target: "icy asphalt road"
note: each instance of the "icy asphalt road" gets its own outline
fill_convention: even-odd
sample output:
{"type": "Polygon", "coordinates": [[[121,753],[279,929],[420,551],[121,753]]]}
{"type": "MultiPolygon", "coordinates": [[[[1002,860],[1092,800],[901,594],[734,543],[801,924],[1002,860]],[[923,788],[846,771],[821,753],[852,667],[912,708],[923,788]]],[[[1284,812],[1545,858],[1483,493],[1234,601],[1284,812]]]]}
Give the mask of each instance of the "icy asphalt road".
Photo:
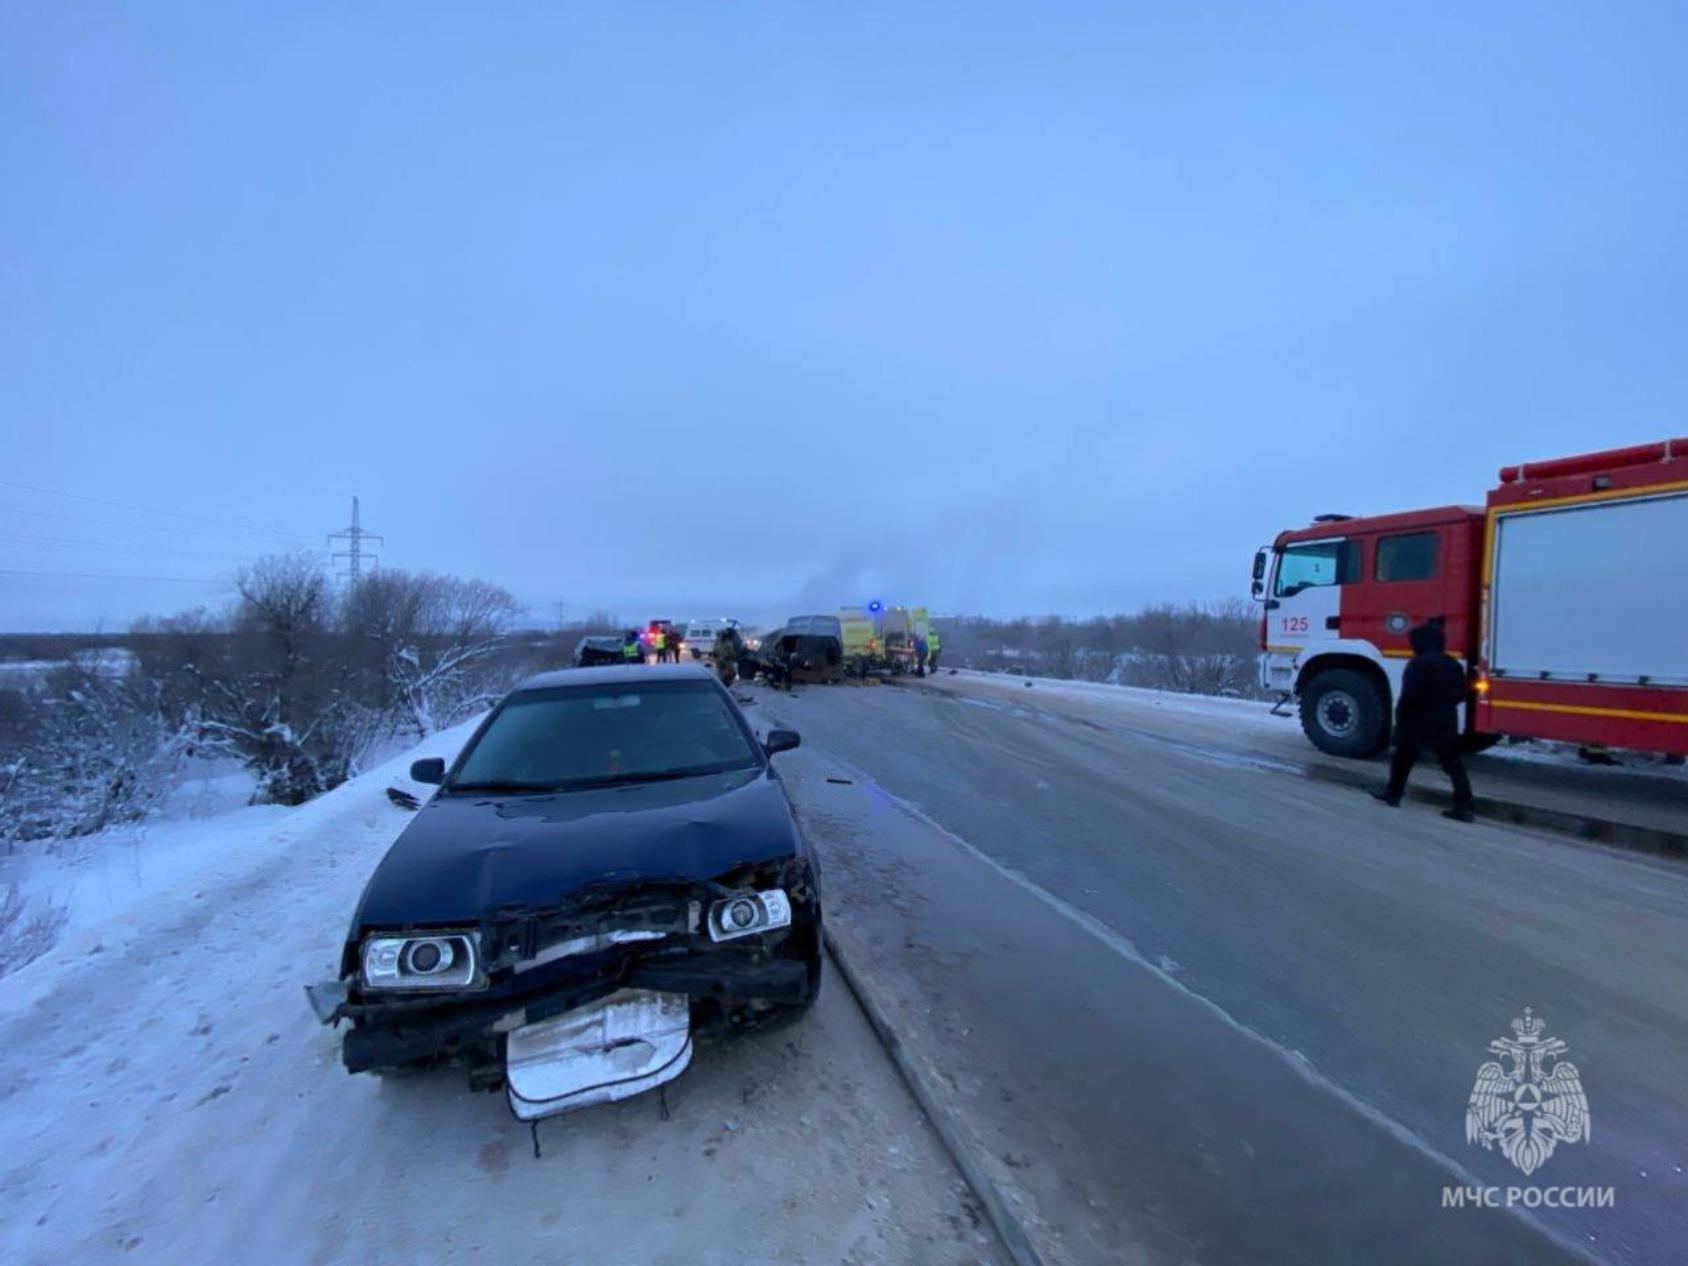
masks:
{"type": "MultiPolygon", "coordinates": [[[[21,1266],[97,1263],[496,1263],[674,1263],[928,1263],[957,1266],[998,1261],[977,1208],[841,982],[830,973],[814,1012],[786,1030],[700,1046],[691,1068],[667,1089],[672,1118],[662,1121],[654,1094],[541,1123],[541,1160],[500,1096],[472,1093],[450,1072],[384,1082],[340,1069],[337,1037],[311,1018],[300,986],[332,971],[357,892],[406,817],[384,797],[408,756],[297,810],[231,815],[221,860],[85,929],[0,984],[0,1261],[21,1266]]],[[[462,729],[415,754],[450,755],[462,729]]]]}
{"type": "Polygon", "coordinates": [[[829,918],[891,1001],[900,1036],[960,1114],[977,1152],[1049,1261],[1142,1262],[1682,1262],[1688,1251],[1688,1108],[1682,1052],[1688,1048],[1688,867],[1514,828],[1449,823],[1423,804],[1389,811],[1354,790],[1296,775],[1255,716],[1214,704],[1183,711],[1137,697],[1075,703],[946,676],[939,691],[917,685],[805,687],[792,698],[754,687],[759,724],[790,724],[805,740],[780,766],[823,861],[829,918]],[[1464,1138],[1464,1113],[1478,1066],[1528,1005],[1567,1043],[1591,1102],[1591,1140],[1562,1146],[1531,1179],[1464,1138]],[[1442,1208],[1444,1186],[1612,1187],[1614,1208],[1522,1214],[1442,1208]]]}

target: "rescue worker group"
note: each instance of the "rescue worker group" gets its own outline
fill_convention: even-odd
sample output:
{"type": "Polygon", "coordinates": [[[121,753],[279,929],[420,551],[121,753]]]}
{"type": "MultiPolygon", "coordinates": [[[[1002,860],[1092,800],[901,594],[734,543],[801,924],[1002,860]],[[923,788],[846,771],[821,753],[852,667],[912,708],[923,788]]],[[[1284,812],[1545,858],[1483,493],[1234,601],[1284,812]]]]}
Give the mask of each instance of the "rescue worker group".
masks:
{"type": "Polygon", "coordinates": [[[795,616],[771,630],[752,630],[730,617],[685,621],[653,618],[642,628],[627,628],[617,637],[583,637],[575,652],[575,663],[582,667],[621,663],[710,662],[724,683],[760,677],[782,687],[801,682],[824,683],[879,674],[924,676],[937,671],[941,653],[941,635],[923,607],[888,606],[875,602],[861,608],[846,608],[833,615],[795,616]]]}

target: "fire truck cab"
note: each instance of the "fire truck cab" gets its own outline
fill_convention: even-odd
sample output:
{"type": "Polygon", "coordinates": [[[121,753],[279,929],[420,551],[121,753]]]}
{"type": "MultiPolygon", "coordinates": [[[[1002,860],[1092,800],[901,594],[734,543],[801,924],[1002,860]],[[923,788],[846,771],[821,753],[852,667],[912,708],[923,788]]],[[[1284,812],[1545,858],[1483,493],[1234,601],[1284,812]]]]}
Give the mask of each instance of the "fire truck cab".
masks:
{"type": "Polygon", "coordinates": [[[1673,440],[1503,468],[1483,507],[1451,506],[1363,518],[1326,514],[1305,527],[1284,532],[1254,558],[1253,594],[1261,603],[1261,683],[1267,690],[1298,699],[1303,728],[1314,745],[1331,754],[1366,757],[1386,747],[1413,626],[1432,620],[1443,624],[1448,652],[1466,664],[1472,686],[1463,718],[1468,745],[1475,750],[1504,735],[1679,755],[1688,754],[1688,470],[1688,439],[1673,440]]]}
{"type": "Polygon", "coordinates": [[[1484,515],[1479,507],[1446,507],[1362,518],[1323,515],[1308,527],[1284,532],[1254,560],[1254,595],[1263,602],[1261,680],[1264,689],[1299,698],[1303,728],[1314,745],[1331,754],[1366,757],[1388,744],[1392,707],[1410,651],[1408,632],[1427,620],[1443,623],[1449,653],[1469,664],[1476,631],[1473,626],[1484,515]]]}

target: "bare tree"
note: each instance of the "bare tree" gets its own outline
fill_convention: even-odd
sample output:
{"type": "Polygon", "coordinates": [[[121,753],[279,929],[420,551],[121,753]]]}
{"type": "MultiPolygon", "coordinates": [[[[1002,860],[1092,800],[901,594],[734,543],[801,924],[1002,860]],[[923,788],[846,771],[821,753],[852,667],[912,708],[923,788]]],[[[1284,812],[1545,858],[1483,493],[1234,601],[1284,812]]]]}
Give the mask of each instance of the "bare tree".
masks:
{"type": "Polygon", "coordinates": [[[1053,617],[999,621],[974,616],[941,620],[947,661],[971,666],[1119,683],[1194,693],[1247,694],[1256,693],[1257,613],[1249,604],[1234,600],[1207,605],[1156,604],[1130,615],[1101,616],[1079,622],[1053,617]]]}
{"type": "Polygon", "coordinates": [[[215,752],[241,759],[258,777],[254,800],[296,804],[331,788],[358,770],[368,753],[400,732],[425,735],[492,703],[516,676],[557,659],[550,643],[511,642],[505,631],[521,609],[506,589],[480,581],[388,571],[366,576],[342,598],[310,554],[264,558],[238,577],[238,599],[224,612],[195,611],[136,623],[120,656],[67,635],[42,642],[65,665],[44,686],[0,691],[0,839],[62,838],[143,815],[168,785],[174,761],[215,752]]]}
{"type": "Polygon", "coordinates": [[[507,684],[508,673],[498,672],[495,661],[510,623],[522,610],[509,591],[487,582],[423,573],[415,574],[387,571],[362,581],[346,600],[345,630],[357,650],[359,664],[375,678],[365,684],[365,697],[373,697],[393,716],[395,725],[422,737],[464,718],[493,701],[507,684]]]}
{"type": "Polygon", "coordinates": [[[296,805],[341,782],[356,753],[349,749],[346,713],[357,704],[346,693],[346,664],[336,656],[331,621],[335,602],[326,577],[314,559],[303,553],[263,559],[238,577],[239,600],[217,662],[198,671],[199,689],[195,708],[198,731],[207,743],[242,758],[258,775],[256,799],[296,805]]]}

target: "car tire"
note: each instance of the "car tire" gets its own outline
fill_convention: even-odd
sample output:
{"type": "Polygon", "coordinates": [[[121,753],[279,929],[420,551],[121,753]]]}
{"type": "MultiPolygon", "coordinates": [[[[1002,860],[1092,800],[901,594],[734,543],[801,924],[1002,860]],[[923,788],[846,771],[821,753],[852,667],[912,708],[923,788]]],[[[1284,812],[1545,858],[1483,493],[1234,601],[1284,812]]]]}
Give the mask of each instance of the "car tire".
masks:
{"type": "Polygon", "coordinates": [[[1300,718],[1304,732],[1315,747],[1328,754],[1352,758],[1370,758],[1385,748],[1388,740],[1388,715],[1384,695],[1373,678],[1359,671],[1339,668],[1320,673],[1301,689],[1300,718]]]}

